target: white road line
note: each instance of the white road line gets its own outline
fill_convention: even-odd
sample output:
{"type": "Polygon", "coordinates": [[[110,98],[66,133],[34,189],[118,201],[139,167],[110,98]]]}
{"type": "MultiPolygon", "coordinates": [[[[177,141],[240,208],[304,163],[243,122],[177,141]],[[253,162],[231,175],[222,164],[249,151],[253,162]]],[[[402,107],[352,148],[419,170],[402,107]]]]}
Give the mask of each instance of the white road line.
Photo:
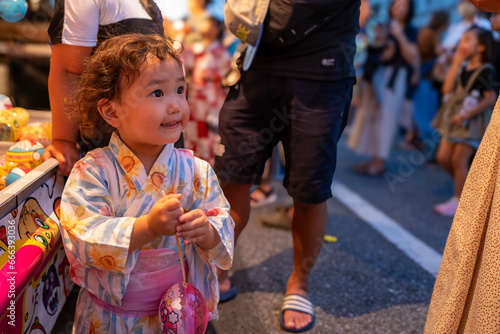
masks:
{"type": "Polygon", "coordinates": [[[346,206],[360,218],[371,226],[390,242],[402,251],[424,269],[435,277],[437,276],[442,256],[406,230],[394,220],[368,202],[360,196],[339,182],[332,183],[332,190],[334,197],[346,206]]]}

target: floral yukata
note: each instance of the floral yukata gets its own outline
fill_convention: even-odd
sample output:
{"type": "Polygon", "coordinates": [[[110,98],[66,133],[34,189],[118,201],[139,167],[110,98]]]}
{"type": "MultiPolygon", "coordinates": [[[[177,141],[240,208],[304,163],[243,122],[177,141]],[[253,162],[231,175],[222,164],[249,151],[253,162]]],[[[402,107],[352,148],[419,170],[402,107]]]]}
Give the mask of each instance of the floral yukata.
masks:
{"type": "Polygon", "coordinates": [[[229,205],[223,194],[213,171],[206,162],[194,157],[191,151],[173,148],[173,144],[166,145],[148,175],[140,161],[114,132],[108,146],[91,151],[75,165],[66,184],[62,197],[61,216],[62,236],[69,262],[71,278],[82,288],[78,297],[73,331],[77,333],[161,333],[158,312],[161,297],[171,284],[182,281],[181,269],[174,236],[160,236],[129,254],[130,239],[136,217],[146,215],[158,199],[162,198],[162,189],[168,194],[182,194],[181,204],[185,212],[195,209],[207,210],[216,208],[219,215],[207,217],[219,234],[222,242],[210,251],[204,251],[196,245],[182,245],[190,281],[202,294],[205,298],[211,319],[217,319],[218,285],[215,265],[223,269],[229,269],[232,263],[233,252],[234,224],[229,214],[229,205]]]}
{"type": "Polygon", "coordinates": [[[213,165],[215,154],[215,149],[217,141],[219,112],[226,98],[228,89],[222,86],[222,80],[231,68],[231,56],[225,47],[223,47],[219,41],[215,41],[205,47],[200,43],[196,43],[184,52],[184,63],[187,71],[192,73],[192,78],[189,88],[190,121],[184,132],[184,138],[186,147],[194,151],[197,156],[207,161],[213,165]]]}

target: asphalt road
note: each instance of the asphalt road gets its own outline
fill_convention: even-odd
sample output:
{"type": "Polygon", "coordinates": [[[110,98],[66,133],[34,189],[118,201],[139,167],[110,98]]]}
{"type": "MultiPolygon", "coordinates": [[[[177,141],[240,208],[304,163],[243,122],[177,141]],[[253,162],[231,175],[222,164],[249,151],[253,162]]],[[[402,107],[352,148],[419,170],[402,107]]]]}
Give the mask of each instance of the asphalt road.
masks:
{"type": "MultiPolygon", "coordinates": [[[[435,277],[358,216],[357,209],[349,209],[335,197],[328,201],[329,215],[327,233],[339,239],[334,243],[324,242],[316,265],[311,275],[309,293],[316,310],[316,325],[309,333],[384,333],[422,333],[434,283],[435,277]]],[[[423,163],[429,152],[395,150],[391,156],[388,169],[389,174],[376,177],[360,176],[355,171],[356,165],[364,159],[355,155],[346,148],[344,139],[339,146],[338,163],[335,179],[363,198],[368,203],[388,216],[413,236],[441,255],[453,219],[439,216],[432,211],[433,205],[452,196],[452,180],[439,168],[423,163]]],[[[207,333],[284,333],[279,326],[280,311],[285,285],[292,266],[292,243],[290,231],[262,226],[259,222],[259,215],[273,210],[272,206],[253,210],[249,224],[238,242],[234,264],[230,274],[239,294],[235,299],[219,306],[220,319],[210,323],[207,333]]],[[[70,327],[76,299],[76,288],[59,318],[53,333],[66,333],[70,327]]],[[[281,201],[289,201],[282,189],[278,189],[281,201]]]]}

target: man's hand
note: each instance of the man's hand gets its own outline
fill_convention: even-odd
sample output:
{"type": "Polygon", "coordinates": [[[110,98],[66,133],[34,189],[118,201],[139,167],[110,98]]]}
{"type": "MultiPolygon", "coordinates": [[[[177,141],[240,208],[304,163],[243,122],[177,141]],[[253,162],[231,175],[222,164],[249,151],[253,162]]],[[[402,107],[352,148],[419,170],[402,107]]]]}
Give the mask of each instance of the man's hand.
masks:
{"type": "Polygon", "coordinates": [[[76,162],[80,159],[79,154],[76,147],[76,144],[68,141],[58,140],[53,140],[49,146],[45,148],[44,152],[42,156],[42,161],[45,161],[53,157],[59,161],[58,173],[67,176],[70,174],[71,170],[76,162]]]}

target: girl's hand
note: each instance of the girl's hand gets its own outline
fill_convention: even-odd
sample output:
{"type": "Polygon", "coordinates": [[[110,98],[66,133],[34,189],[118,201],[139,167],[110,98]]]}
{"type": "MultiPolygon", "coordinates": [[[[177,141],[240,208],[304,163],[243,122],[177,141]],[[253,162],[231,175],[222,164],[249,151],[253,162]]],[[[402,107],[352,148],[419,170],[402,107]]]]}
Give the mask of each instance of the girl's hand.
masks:
{"type": "Polygon", "coordinates": [[[463,115],[457,114],[458,115],[454,115],[451,120],[451,125],[456,126],[461,126],[465,120],[465,117],[463,115]]]}
{"type": "Polygon", "coordinates": [[[180,224],[176,228],[176,236],[184,238],[184,244],[198,244],[202,249],[207,250],[214,248],[220,241],[220,237],[217,231],[210,223],[206,214],[201,209],[196,209],[182,215],[179,219],[180,224]]]}
{"type": "Polygon", "coordinates": [[[183,209],[180,205],[181,194],[170,194],[156,202],[153,206],[151,210],[147,215],[147,225],[150,231],[157,235],[166,235],[170,236],[175,235],[176,227],[179,223],[179,217],[184,213],[183,209]]]}
{"type": "Polygon", "coordinates": [[[396,20],[392,20],[390,24],[390,31],[393,36],[397,38],[404,35],[404,30],[401,24],[396,20]]]}
{"type": "Polygon", "coordinates": [[[453,57],[453,65],[459,66],[463,64],[465,60],[465,56],[459,44],[459,47],[457,48],[455,53],[453,57]]]}

